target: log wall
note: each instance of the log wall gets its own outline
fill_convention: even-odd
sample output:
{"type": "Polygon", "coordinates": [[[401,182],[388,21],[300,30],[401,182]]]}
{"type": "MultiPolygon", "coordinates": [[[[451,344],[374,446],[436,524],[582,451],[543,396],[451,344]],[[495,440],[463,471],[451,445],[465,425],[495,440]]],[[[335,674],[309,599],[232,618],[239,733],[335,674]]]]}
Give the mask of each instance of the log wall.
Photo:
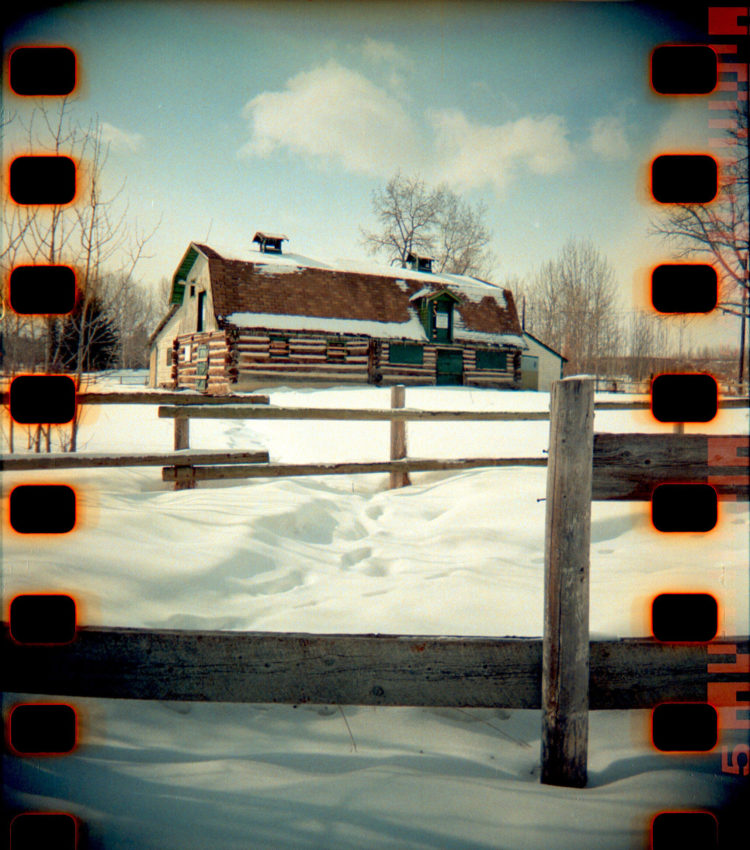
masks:
{"type": "Polygon", "coordinates": [[[326,336],[322,334],[292,333],[275,334],[258,331],[235,331],[230,338],[231,359],[236,369],[236,380],[276,381],[281,378],[309,382],[345,382],[368,383],[368,339],[363,337],[326,336]]]}
{"type": "MultiPolygon", "coordinates": [[[[311,332],[244,330],[234,328],[227,330],[226,379],[230,385],[252,386],[281,380],[320,384],[343,383],[373,383],[415,385],[435,385],[438,349],[446,346],[424,345],[422,364],[402,364],[389,362],[390,342],[359,336],[335,335],[311,332]]],[[[514,367],[515,349],[507,349],[507,366],[505,370],[476,369],[475,349],[463,348],[464,384],[487,387],[513,387],[518,376],[514,367]]],[[[193,364],[180,363],[178,385],[193,387],[196,377],[193,364]]],[[[196,334],[179,338],[180,345],[205,335],[196,334]]]]}
{"type": "Polygon", "coordinates": [[[173,372],[176,387],[214,394],[230,393],[230,382],[233,359],[224,330],[181,335],[175,339],[173,372]]]}

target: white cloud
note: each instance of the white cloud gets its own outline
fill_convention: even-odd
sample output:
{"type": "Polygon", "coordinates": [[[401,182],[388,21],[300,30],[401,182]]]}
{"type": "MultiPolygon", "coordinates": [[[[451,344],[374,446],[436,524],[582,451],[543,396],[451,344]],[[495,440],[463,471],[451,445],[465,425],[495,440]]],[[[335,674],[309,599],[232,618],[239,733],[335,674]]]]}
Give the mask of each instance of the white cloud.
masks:
{"type": "Polygon", "coordinates": [[[430,111],[429,116],[436,133],[439,178],[463,188],[473,188],[488,183],[501,192],[520,168],[524,167],[537,174],[547,175],[561,172],[573,164],[574,158],[567,134],[564,118],[554,115],[539,117],[525,117],[496,126],[473,123],[459,109],[430,111]]]}
{"type": "Polygon", "coordinates": [[[116,127],[108,122],[101,122],[101,131],[102,139],[105,143],[110,145],[113,150],[134,152],[139,148],[142,143],[144,138],[142,134],[135,132],[128,132],[116,127]]]}
{"type": "Polygon", "coordinates": [[[300,154],[340,161],[346,169],[354,172],[387,175],[400,167],[410,168],[410,159],[419,148],[414,123],[399,101],[357,72],[348,69],[330,60],[326,65],[299,74],[289,80],[284,91],[261,93],[247,103],[242,113],[250,123],[250,140],[240,149],[240,154],[266,157],[281,147],[300,154]]]}
{"type": "Polygon", "coordinates": [[[406,66],[412,63],[405,51],[396,46],[393,42],[373,39],[368,36],[363,42],[361,50],[363,56],[367,59],[374,62],[380,62],[395,66],[406,66]]]}
{"type": "Polygon", "coordinates": [[[614,116],[605,116],[594,121],[591,127],[589,138],[589,146],[594,153],[605,159],[626,159],[630,153],[630,146],[626,138],[624,124],[621,118],[614,116]]]}

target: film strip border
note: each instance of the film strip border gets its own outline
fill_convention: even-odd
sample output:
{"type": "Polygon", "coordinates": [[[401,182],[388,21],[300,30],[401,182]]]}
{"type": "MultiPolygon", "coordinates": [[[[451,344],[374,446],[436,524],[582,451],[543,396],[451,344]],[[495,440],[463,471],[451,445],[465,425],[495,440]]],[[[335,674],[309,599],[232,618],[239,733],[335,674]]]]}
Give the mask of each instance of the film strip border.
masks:
{"type": "MultiPolygon", "coordinates": [[[[67,755],[76,748],[79,734],[79,714],[74,705],[47,701],[19,703],[11,707],[6,719],[6,743],[11,752],[20,757],[51,757],[67,755]]],[[[61,207],[75,202],[78,164],[66,154],[38,155],[30,152],[11,161],[8,171],[8,191],[14,204],[37,207],[61,207]]],[[[8,306],[17,314],[49,317],[73,312],[77,297],[76,273],[68,266],[51,263],[18,266],[11,270],[7,292],[8,306]]],[[[8,82],[15,95],[23,97],[65,97],[76,89],[78,68],[76,54],[66,46],[28,47],[17,47],[8,58],[8,82]]],[[[73,379],[65,375],[24,375],[14,378],[10,387],[10,422],[35,426],[39,429],[72,422],[76,414],[76,387],[73,379]]],[[[74,641],[77,630],[75,599],[64,593],[18,595],[11,603],[9,619],[13,639],[21,644],[56,646],[74,641]]],[[[72,487],[62,484],[23,484],[14,488],[9,497],[10,526],[20,534],[60,534],[74,531],[76,522],[76,494],[72,487]]],[[[18,814],[10,821],[10,850],[47,847],[69,850],[78,847],[82,823],[69,812],[30,811],[18,814]]]]}
{"type": "MultiPolygon", "coordinates": [[[[709,34],[730,38],[709,47],[693,45],[667,45],[654,50],[651,69],[653,90],[662,95],[720,94],[709,101],[711,128],[727,128],[731,118],[712,116],[735,109],[738,101],[747,98],[747,69],[738,59],[736,37],[748,34],[741,7],[709,9],[709,34]],[[735,92],[734,101],[726,100],[726,91],[735,92]]],[[[652,712],[652,740],[657,749],[667,752],[707,752],[716,746],[719,728],[750,729],[750,721],[740,717],[739,693],[749,685],[747,681],[710,684],[706,703],[668,703],[657,706],[652,712]]],[[[78,740],[78,716],[74,706],[55,703],[28,703],[14,706],[8,716],[7,735],[10,750],[21,756],[55,756],[72,752],[78,740]]],[[[17,643],[56,646],[74,641],[76,632],[76,605],[71,596],[51,593],[15,597],[9,616],[11,636],[17,643]]],[[[9,191],[16,204],[55,205],[73,203],[76,193],[76,164],[71,157],[29,155],[16,158],[9,167],[9,191]]],[[[77,73],[76,55],[66,47],[22,47],[11,53],[9,78],[12,90],[20,96],[64,96],[75,89],[77,73]]],[[[31,265],[14,268],[10,278],[9,305],[20,314],[52,315],[71,312],[76,300],[75,271],[65,265],[31,265]]],[[[664,155],[652,162],[652,190],[655,200],[667,204],[711,203],[718,191],[719,169],[712,155],[664,155]]],[[[10,387],[11,420],[23,424],[51,425],[71,422],[76,413],[76,388],[70,377],[59,375],[18,376],[10,387]]],[[[708,594],[663,593],[652,602],[652,629],[657,640],[668,642],[708,642],[717,634],[719,610],[717,601],[708,594]]],[[[75,530],[76,495],[67,485],[20,485],[10,494],[10,523],[18,533],[64,533],[75,530]]],[[[661,312],[711,312],[717,305],[717,273],[711,265],[663,264],[653,271],[652,303],[661,312]]],[[[652,412],[660,422],[707,422],[717,414],[718,389],[711,375],[659,375],[652,384],[652,412]]],[[[654,526],[662,532],[711,530],[717,523],[716,490],[709,484],[675,484],[658,486],[651,501],[654,526]]],[[[651,823],[651,844],[654,849],[685,845],[689,839],[696,847],[718,847],[718,821],[710,811],[657,812],[651,823]]],[[[28,812],[16,816],[11,825],[11,847],[76,847],[80,821],[65,812],[28,812]]],[[[730,751],[722,747],[722,770],[730,774],[748,775],[748,747],[743,744],[730,751]]],[[[734,663],[709,665],[709,672],[750,674],[750,656],[738,654],[734,663]]],[[[730,458],[737,464],[737,446],[730,458]]],[[[718,148],[724,141],[711,140],[718,148]]]]}
{"type": "MultiPolygon", "coordinates": [[[[735,132],[735,143],[741,130],[737,117],[740,101],[747,101],[747,63],[741,61],[739,39],[748,35],[748,7],[713,7],[708,10],[707,29],[711,45],[663,45],[652,53],[651,88],[664,97],[709,95],[709,128],[735,132]]],[[[733,647],[735,662],[708,665],[708,672],[733,674],[729,682],[709,683],[705,703],[663,703],[653,708],[651,720],[652,743],[658,751],[680,753],[709,753],[716,748],[721,730],[750,728],[750,720],[745,718],[750,702],[740,703],[740,694],[750,689],[750,657],[733,647]]],[[[651,165],[652,193],[657,203],[711,206],[722,191],[734,191],[730,183],[739,147],[724,136],[708,143],[724,157],[708,154],[658,156],[651,165]]],[[[719,601],[706,593],[662,593],[652,602],[652,631],[656,640],[672,643],[690,642],[706,643],[709,655],[719,650],[710,644],[718,633],[719,601]]],[[[670,484],[655,488],[652,497],[652,520],[656,529],[664,533],[683,531],[705,533],[717,525],[717,491],[711,484],[729,483],[722,476],[709,476],[707,484],[670,484]]],[[[652,274],[652,307],[662,313],[710,313],[718,305],[718,275],[710,264],[662,264],[652,274]]],[[[683,431],[685,422],[708,422],[717,412],[718,388],[713,376],[702,374],[659,375],[651,385],[652,412],[657,420],[675,423],[676,430],[683,431]]],[[[657,811],[651,821],[651,846],[653,850],[689,846],[717,849],[720,845],[720,821],[713,812],[686,807],[681,811],[657,811]]],[[[731,749],[722,745],[722,771],[737,776],[750,774],[750,748],[744,742],[731,749]]],[[[743,464],[747,455],[747,440],[740,439],[709,457],[709,468],[727,462],[743,464]]],[[[744,357],[744,314],[747,309],[747,260],[745,256],[740,312],[743,332],[740,350],[741,365],[744,357]]],[[[720,223],[720,215],[707,217],[720,223]]],[[[740,364],[740,391],[742,386],[742,368],[740,364]]]]}
{"type": "MultiPolygon", "coordinates": [[[[747,196],[747,160],[750,150],[748,135],[748,70],[750,66],[750,6],[741,7],[727,6],[710,7],[708,18],[708,34],[711,48],[717,57],[717,85],[708,102],[709,115],[708,128],[722,132],[710,135],[709,144],[723,162],[729,175],[741,174],[743,170],[737,159],[745,154],[744,203],[749,203],[747,196]]],[[[708,672],[725,675],[727,680],[708,684],[708,701],[718,707],[719,728],[729,730],[743,730],[745,740],[732,747],[721,745],[721,772],[741,780],[750,776],[750,654],[739,652],[735,646],[733,662],[708,664],[708,672]]],[[[750,287],[750,248],[747,215],[745,221],[745,256],[741,262],[740,303],[729,305],[739,313],[741,325],[739,380],[740,388],[750,377],[745,371],[746,330],[750,287]]],[[[743,186],[737,188],[742,203],[743,186]]],[[[709,653],[715,648],[708,646],[709,653]]]]}

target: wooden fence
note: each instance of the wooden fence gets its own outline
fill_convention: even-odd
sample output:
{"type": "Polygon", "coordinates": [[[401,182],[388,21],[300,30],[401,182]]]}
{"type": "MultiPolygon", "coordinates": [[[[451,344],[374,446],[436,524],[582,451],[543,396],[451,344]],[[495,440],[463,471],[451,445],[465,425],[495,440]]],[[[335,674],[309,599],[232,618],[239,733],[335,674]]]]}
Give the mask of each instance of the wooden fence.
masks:
{"type": "MultiPolygon", "coordinates": [[[[194,479],[191,472],[195,465],[214,465],[268,463],[268,451],[227,450],[213,451],[188,450],[187,444],[183,450],[171,452],[120,452],[116,454],[105,452],[41,452],[4,455],[0,459],[0,468],[4,471],[26,471],[56,469],[171,465],[176,486],[184,479],[191,483],[194,479]]],[[[198,393],[158,391],[136,391],[127,393],[117,392],[80,392],[76,394],[76,405],[167,404],[175,406],[191,404],[221,405],[227,403],[227,396],[208,396],[198,393]]],[[[269,401],[268,395],[231,396],[231,402],[234,407],[241,409],[245,406],[267,405],[269,401]]],[[[2,395],[3,404],[9,404],[9,394],[5,391],[2,395]]]]}
{"type": "MultiPolygon", "coordinates": [[[[3,632],[3,691],[141,699],[213,700],[254,702],[542,708],[542,782],[579,787],[586,784],[588,713],[591,709],[650,708],[664,701],[706,701],[715,676],[708,663],[750,651],[748,636],[685,645],[661,643],[649,638],[590,642],[588,632],[590,520],[592,498],[647,499],[658,482],[685,480],[711,482],[724,497],[748,499],[747,436],[593,434],[593,382],[571,377],[553,385],[550,413],[520,414],[394,410],[356,411],[186,406],[160,408],[159,415],[176,418],[271,418],[453,421],[457,419],[494,421],[550,418],[545,537],[544,632],[542,639],[430,636],[281,634],[80,628],[73,643],[58,647],[19,645],[3,632]]],[[[407,472],[421,462],[401,459],[383,463],[390,471],[407,472]]],[[[364,471],[361,464],[337,464],[335,472],[364,471]]],[[[484,459],[481,465],[515,463],[520,459],[484,459]]],[[[270,469],[257,466],[250,474],[268,475],[270,469]]],[[[480,459],[441,462],[479,465],[480,459]]],[[[405,444],[396,440],[395,451],[405,451],[405,444]]],[[[623,409],[620,402],[599,409],[623,409]]]]}
{"type": "MultiPolygon", "coordinates": [[[[229,479],[286,477],[343,474],[389,473],[391,488],[409,484],[408,472],[450,471],[507,466],[547,466],[547,457],[429,459],[407,458],[406,421],[455,422],[542,421],[550,419],[550,411],[472,411],[418,410],[404,407],[404,386],[391,388],[391,409],[254,407],[231,404],[207,406],[189,404],[159,406],[158,417],[175,419],[175,451],[189,448],[189,423],[191,419],[235,419],[347,421],[388,421],[391,425],[390,460],[380,461],[294,464],[272,463],[196,466],[190,471],[169,466],[163,469],[163,480],[173,482],[180,488],[190,487],[197,481],[229,479]]],[[[716,437],[698,434],[683,434],[681,425],[671,434],[593,434],[593,500],[648,500],[657,484],[676,481],[714,484],[721,498],[747,497],[747,464],[736,452],[743,447],[743,436],[716,437]]],[[[649,401],[594,403],[596,411],[649,409],[649,401]]],[[[740,408],[749,406],[744,399],[727,399],[720,402],[722,408],[740,408]]]]}
{"type": "MultiPolygon", "coordinates": [[[[10,639],[6,623],[2,638],[2,687],[5,692],[70,696],[159,700],[400,706],[503,707],[513,709],[541,708],[542,638],[475,637],[420,635],[332,634],[167,630],[79,627],[74,642],[59,646],[22,645],[10,639]]],[[[669,645],[648,638],[596,641],[590,643],[589,710],[648,709],[663,701],[706,701],[709,684],[730,681],[735,674],[708,672],[709,664],[733,662],[736,654],[749,652],[748,638],[735,637],[696,645],[669,645]]]]}

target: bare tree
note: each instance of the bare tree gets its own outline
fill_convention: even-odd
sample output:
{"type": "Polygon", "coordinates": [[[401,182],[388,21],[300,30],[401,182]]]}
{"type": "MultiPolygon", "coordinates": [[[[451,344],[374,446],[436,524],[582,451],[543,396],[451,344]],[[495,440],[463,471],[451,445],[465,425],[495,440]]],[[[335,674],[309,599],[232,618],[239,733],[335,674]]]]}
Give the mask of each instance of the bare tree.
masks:
{"type": "Polygon", "coordinates": [[[727,132],[730,145],[720,164],[720,183],[717,198],[708,204],[674,204],[667,206],[661,218],[652,224],[651,234],[660,236],[673,246],[675,258],[706,259],[716,267],[720,277],[719,311],[740,317],[740,339],[739,384],[745,379],[744,364],[746,341],[745,329],[750,315],[748,309],[748,256],[750,252],[748,241],[748,101],[740,102],[735,112],[733,125],[727,132]]]}
{"type": "Polygon", "coordinates": [[[492,259],[486,248],[490,239],[490,232],[485,222],[486,208],[481,204],[473,207],[443,185],[433,188],[427,186],[420,178],[403,176],[399,173],[390,179],[384,188],[374,191],[372,199],[373,211],[380,224],[380,231],[374,232],[362,231],[363,242],[371,253],[386,254],[390,262],[405,267],[409,253],[433,257],[435,271],[469,275],[488,275],[492,259]]]}
{"type": "MultiPolygon", "coordinates": [[[[108,152],[98,120],[84,125],[72,118],[72,101],[63,97],[55,107],[38,106],[32,110],[27,124],[22,124],[29,149],[70,156],[78,163],[76,200],[74,204],[43,206],[14,206],[12,214],[5,220],[5,249],[0,257],[5,274],[18,263],[39,264],[65,263],[76,270],[78,301],[76,315],[32,321],[30,335],[38,335],[41,324],[45,341],[44,370],[71,370],[78,391],[89,356],[89,347],[112,316],[103,305],[105,300],[104,283],[112,265],[119,262],[121,266],[116,271],[119,287],[106,293],[110,302],[129,298],[136,268],[156,230],[146,234],[127,222],[127,208],[118,202],[125,183],[115,192],[105,191],[103,178],[108,152]],[[61,361],[60,341],[70,337],[71,323],[76,323],[75,333],[80,341],[74,363],[61,361]]],[[[68,448],[75,451],[79,421],[77,417],[72,425],[68,448]]],[[[43,432],[47,451],[50,447],[50,429],[40,428],[37,437],[37,447],[43,432]]]]}
{"type": "Polygon", "coordinates": [[[617,288],[613,268],[590,241],[569,239],[556,258],[543,264],[529,285],[527,293],[527,329],[568,359],[568,371],[572,373],[585,372],[598,375],[602,373],[601,361],[603,357],[618,352],[621,336],[617,307],[617,288]]]}
{"type": "Polygon", "coordinates": [[[103,305],[116,326],[119,343],[117,359],[117,365],[124,369],[143,368],[148,365],[148,354],[147,350],[149,337],[164,313],[164,303],[156,293],[139,284],[124,282],[120,276],[112,274],[104,278],[102,290],[103,305]],[[123,289],[127,294],[123,298],[123,289]]]}
{"type": "Polygon", "coordinates": [[[486,247],[490,240],[490,233],[485,221],[487,209],[482,203],[474,207],[451,192],[442,190],[443,203],[439,211],[434,243],[436,250],[437,271],[463,275],[489,276],[493,257],[486,247]]]}

